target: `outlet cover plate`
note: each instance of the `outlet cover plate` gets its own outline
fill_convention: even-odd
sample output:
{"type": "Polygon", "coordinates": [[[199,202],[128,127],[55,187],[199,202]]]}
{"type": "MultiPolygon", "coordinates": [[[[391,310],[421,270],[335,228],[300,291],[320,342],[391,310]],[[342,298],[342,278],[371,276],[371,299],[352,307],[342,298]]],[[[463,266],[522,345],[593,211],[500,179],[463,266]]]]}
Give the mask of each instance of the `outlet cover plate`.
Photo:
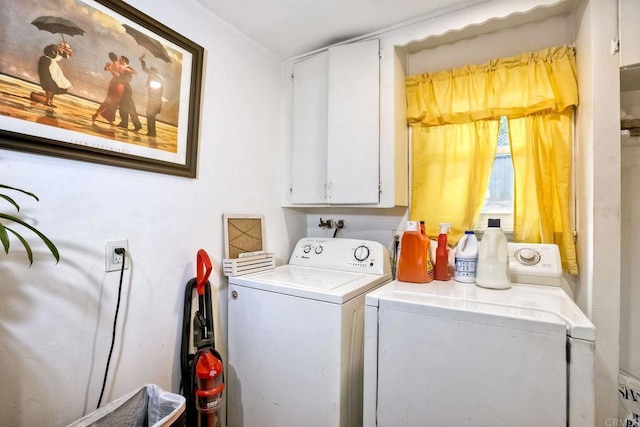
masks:
{"type": "Polygon", "coordinates": [[[129,264],[125,258],[128,253],[128,239],[124,239],[120,240],[109,240],[105,241],[105,272],[116,271],[120,271],[122,267],[122,263],[125,262],[125,269],[128,269],[128,263],[129,264]],[[125,255],[119,255],[115,253],[116,248],[125,248],[125,255]]]}

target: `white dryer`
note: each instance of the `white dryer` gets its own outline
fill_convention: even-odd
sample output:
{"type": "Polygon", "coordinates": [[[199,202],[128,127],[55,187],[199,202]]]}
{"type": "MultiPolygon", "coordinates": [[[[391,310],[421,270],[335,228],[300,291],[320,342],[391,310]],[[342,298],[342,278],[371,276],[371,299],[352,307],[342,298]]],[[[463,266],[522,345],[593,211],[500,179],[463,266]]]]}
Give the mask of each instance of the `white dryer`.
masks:
{"type": "Polygon", "coordinates": [[[227,394],[227,418],[229,427],[315,427],[350,427],[362,425],[362,384],[365,294],[391,280],[388,250],[378,242],[349,239],[303,238],[295,247],[288,264],[269,271],[229,278],[227,394]]]}
{"type": "Polygon", "coordinates": [[[556,245],[510,245],[510,263],[513,279],[541,285],[515,284],[508,290],[493,290],[452,281],[415,284],[394,281],[368,294],[366,298],[364,404],[364,427],[440,426],[571,426],[580,427],[594,424],[595,410],[595,327],[561,288],[561,272],[556,245]]]}

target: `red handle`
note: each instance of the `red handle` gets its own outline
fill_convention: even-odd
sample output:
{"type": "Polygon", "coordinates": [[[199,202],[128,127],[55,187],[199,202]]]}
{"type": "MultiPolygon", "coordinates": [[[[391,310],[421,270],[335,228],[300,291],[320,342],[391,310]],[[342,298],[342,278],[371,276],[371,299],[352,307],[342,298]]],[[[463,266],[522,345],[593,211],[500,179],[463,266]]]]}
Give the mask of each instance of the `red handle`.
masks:
{"type": "Polygon", "coordinates": [[[204,286],[208,279],[212,271],[212,266],[211,261],[208,255],[205,250],[201,249],[197,253],[197,289],[199,295],[204,295],[204,286]]]}

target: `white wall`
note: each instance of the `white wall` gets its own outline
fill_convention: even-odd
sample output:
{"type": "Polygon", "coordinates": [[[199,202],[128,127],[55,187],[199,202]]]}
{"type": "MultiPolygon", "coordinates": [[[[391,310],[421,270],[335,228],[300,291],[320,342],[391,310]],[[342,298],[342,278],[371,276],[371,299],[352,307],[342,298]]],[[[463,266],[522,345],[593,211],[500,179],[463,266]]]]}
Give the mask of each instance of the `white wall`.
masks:
{"type": "Polygon", "coordinates": [[[597,327],[596,357],[596,425],[604,425],[617,415],[617,384],[619,349],[620,264],[620,156],[619,133],[619,82],[618,59],[611,51],[611,41],[617,37],[617,9],[615,0],[597,1],[585,1],[576,14],[576,41],[578,78],[580,94],[580,103],[576,128],[577,147],[575,157],[577,176],[577,244],[580,273],[577,296],[577,302],[597,327]]]}
{"type": "Polygon", "coordinates": [[[466,65],[481,65],[493,59],[516,56],[524,52],[531,52],[546,48],[573,43],[573,35],[570,24],[569,15],[562,15],[523,25],[512,28],[507,28],[435,47],[431,49],[425,49],[409,56],[408,76],[429,72],[436,72],[453,68],[459,68],[466,65]]]}
{"type": "Polygon", "coordinates": [[[95,409],[109,348],[120,272],[104,273],[104,240],[128,238],[131,267],[125,274],[117,337],[103,404],[148,382],[177,393],[179,385],[179,345],[185,283],[194,276],[196,251],[204,247],[214,262],[212,281],[216,311],[216,333],[219,349],[224,351],[226,308],[226,280],[219,271],[223,251],[222,213],[261,213],[265,215],[267,249],[276,253],[279,263],[287,259],[294,242],[305,234],[305,215],[280,208],[278,165],[281,157],[282,62],[191,0],[129,0],[133,6],[206,48],[206,53],[197,180],[0,149],[0,182],[32,191],[41,198],[39,204],[18,196],[24,217],[29,218],[57,244],[62,258],[57,266],[44,248],[33,239],[36,261],[30,269],[18,242],[14,242],[10,255],[0,255],[0,424],[15,426],[62,426],[95,409]]]}
{"type": "Polygon", "coordinates": [[[394,235],[402,235],[407,219],[406,214],[407,208],[400,208],[384,209],[367,211],[367,215],[363,215],[358,209],[333,209],[329,210],[317,209],[307,215],[307,236],[314,237],[332,237],[336,231],[335,227],[329,229],[325,227],[320,227],[320,218],[324,221],[332,220],[334,224],[339,220],[343,220],[344,226],[335,237],[372,240],[379,242],[388,248],[391,254],[394,239],[394,235]]]}

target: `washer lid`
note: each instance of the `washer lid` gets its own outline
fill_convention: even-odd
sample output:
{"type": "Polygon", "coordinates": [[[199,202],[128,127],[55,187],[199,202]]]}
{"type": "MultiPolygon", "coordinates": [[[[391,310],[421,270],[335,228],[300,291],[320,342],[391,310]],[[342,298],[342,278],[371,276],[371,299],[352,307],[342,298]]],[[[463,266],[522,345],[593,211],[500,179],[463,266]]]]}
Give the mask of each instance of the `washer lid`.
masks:
{"type": "Polygon", "coordinates": [[[390,280],[390,273],[384,275],[355,273],[350,272],[286,265],[272,270],[241,276],[229,277],[229,283],[279,293],[306,298],[341,304],[390,280]]]}
{"type": "Polygon", "coordinates": [[[394,281],[367,294],[365,304],[371,306],[392,306],[398,310],[404,305],[413,312],[451,316],[456,316],[469,321],[485,322],[488,315],[494,316],[498,322],[503,322],[510,327],[519,322],[539,322],[549,324],[564,324],[569,337],[595,342],[596,332],[595,327],[591,322],[561,288],[544,286],[515,284],[508,290],[495,290],[482,288],[471,284],[464,284],[453,281],[444,282],[436,281],[426,284],[416,284],[394,281]]]}

